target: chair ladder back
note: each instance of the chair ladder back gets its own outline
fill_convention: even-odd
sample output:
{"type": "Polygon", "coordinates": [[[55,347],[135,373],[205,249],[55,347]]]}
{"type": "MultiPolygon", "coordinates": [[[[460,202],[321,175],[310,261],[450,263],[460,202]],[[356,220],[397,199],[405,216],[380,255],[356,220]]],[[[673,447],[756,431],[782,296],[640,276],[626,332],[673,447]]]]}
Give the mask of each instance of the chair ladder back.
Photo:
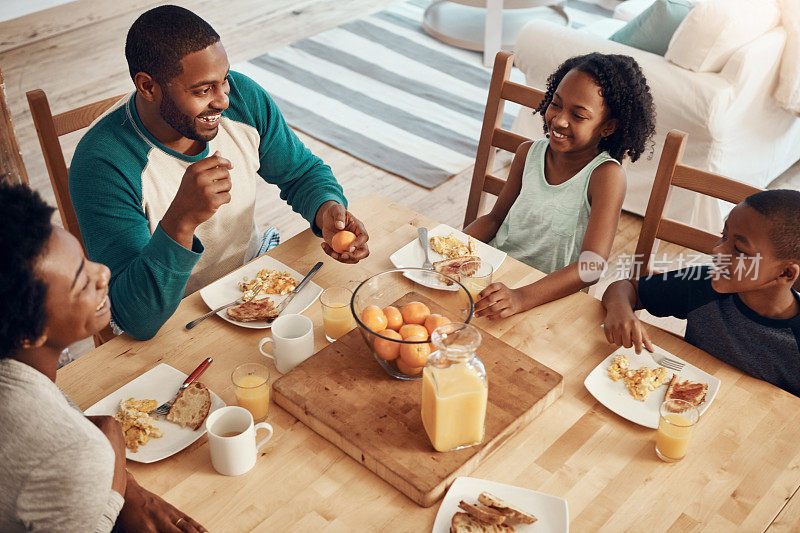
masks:
{"type": "MultiPolygon", "coordinates": [[[[93,121],[120,99],[121,95],[93,103],[53,116],[45,93],[40,88],[26,93],[33,120],[37,133],[56,200],[63,227],[78,239],[85,252],[83,240],[69,193],[68,178],[68,170],[59,139],[60,136],[88,127],[93,121]]],[[[93,336],[96,348],[116,335],[108,324],[104,329],[93,336]]]]}
{"type": "Polygon", "coordinates": [[[544,93],[536,89],[509,81],[513,62],[513,54],[500,51],[496,56],[492,74],[476,157],[464,221],[465,227],[477,218],[483,192],[498,196],[502,190],[505,180],[492,175],[496,147],[515,154],[520,144],[531,139],[503,129],[502,122],[506,100],[514,102],[526,107],[536,109],[544,96],[544,93]]]}
{"type": "Polygon", "coordinates": [[[688,135],[675,129],[668,133],[660,159],[635,252],[631,276],[635,278],[647,275],[651,272],[652,257],[657,239],[669,242],[710,255],[720,236],[663,217],[670,191],[673,186],[689,190],[736,204],[762,190],[722,176],[680,164],[683,155],[688,135]]]}

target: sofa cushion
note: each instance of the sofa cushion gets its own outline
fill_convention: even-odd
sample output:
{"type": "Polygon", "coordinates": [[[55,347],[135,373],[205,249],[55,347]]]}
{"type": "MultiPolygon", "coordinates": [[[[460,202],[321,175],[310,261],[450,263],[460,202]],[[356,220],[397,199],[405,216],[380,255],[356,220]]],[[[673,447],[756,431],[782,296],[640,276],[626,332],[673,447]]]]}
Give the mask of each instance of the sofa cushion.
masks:
{"type": "Polygon", "coordinates": [[[762,35],[780,23],[780,11],[777,0],[708,0],[698,4],[686,17],[675,32],[665,55],[666,59],[679,66],[697,72],[719,72],[733,53],[741,47],[762,35]]]}
{"type": "Polygon", "coordinates": [[[672,37],[678,27],[695,5],[689,0],[656,0],[652,5],[637,16],[622,28],[611,36],[610,40],[661,55],[665,55],[672,37]]]}
{"type": "Polygon", "coordinates": [[[779,78],[779,82],[774,94],[775,98],[781,107],[800,116],[800,0],[783,0],[782,7],[782,23],[787,35],[787,39],[783,54],[779,78]]]}

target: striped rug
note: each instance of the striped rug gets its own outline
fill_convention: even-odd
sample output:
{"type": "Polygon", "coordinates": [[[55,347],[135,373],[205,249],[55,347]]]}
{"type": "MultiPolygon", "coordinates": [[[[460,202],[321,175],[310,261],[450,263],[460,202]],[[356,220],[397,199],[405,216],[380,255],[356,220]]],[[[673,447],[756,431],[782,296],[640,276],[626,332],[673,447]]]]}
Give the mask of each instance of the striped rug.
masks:
{"type": "MultiPolygon", "coordinates": [[[[291,126],[375,166],[428,188],[435,187],[474,163],[491,71],[481,65],[481,54],[448,46],[427,35],[421,27],[422,15],[429,2],[425,0],[411,0],[232,67],[254,79],[263,86],[275,101],[291,126]]],[[[591,9],[575,9],[568,4],[574,26],[583,25],[592,9],[601,9],[591,4],[584,4],[591,9]]],[[[504,127],[510,127],[518,108],[508,103],[503,121],[504,127]]],[[[515,68],[511,79],[524,84],[524,77],[515,68]]]]}

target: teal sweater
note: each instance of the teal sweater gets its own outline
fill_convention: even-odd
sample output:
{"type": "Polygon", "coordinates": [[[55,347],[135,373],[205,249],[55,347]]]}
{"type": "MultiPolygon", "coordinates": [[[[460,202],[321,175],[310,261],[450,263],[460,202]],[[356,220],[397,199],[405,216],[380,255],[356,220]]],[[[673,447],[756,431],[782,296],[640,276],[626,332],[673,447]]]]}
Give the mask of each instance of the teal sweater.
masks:
{"type": "Polygon", "coordinates": [[[347,206],[342,189],[333,176],[330,168],[308,150],[287,125],[274,102],[260,86],[242,74],[230,72],[229,107],[223,112],[217,136],[197,156],[187,156],[169,149],[154,138],[139,120],[133,95],[124,98],[92,126],[78,144],[70,170],[69,187],[88,257],[109,267],[111,271],[110,297],[113,320],[126,332],[140,340],[150,339],[174,312],[184,295],[206,285],[252,258],[259,243],[253,220],[256,176],[279,187],[281,197],[309,222],[318,237],[321,233],[314,225],[315,214],[322,203],[333,200],[347,206]],[[167,235],[160,226],[160,221],[175,195],[186,167],[216,151],[233,162],[231,201],[197,228],[191,250],[184,248],[167,235]]]}

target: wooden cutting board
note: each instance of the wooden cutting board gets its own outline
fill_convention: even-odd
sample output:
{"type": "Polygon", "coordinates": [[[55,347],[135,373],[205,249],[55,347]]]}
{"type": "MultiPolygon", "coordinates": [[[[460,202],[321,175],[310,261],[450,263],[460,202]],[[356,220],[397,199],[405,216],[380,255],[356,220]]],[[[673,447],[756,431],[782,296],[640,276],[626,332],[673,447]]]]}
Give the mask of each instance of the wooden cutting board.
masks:
{"type": "MultiPolygon", "coordinates": [[[[484,441],[481,445],[450,452],[437,452],[431,444],[423,427],[420,412],[422,381],[399,381],[386,374],[376,361],[356,328],[296,367],[291,372],[275,381],[273,397],[276,403],[421,506],[429,507],[439,500],[456,477],[470,474],[483,459],[556,400],[563,393],[563,376],[482,330],[483,339],[478,354],[486,367],[489,389],[484,441]]],[[[399,301],[423,300],[435,313],[438,306],[420,294],[410,293],[399,301]]]]}

